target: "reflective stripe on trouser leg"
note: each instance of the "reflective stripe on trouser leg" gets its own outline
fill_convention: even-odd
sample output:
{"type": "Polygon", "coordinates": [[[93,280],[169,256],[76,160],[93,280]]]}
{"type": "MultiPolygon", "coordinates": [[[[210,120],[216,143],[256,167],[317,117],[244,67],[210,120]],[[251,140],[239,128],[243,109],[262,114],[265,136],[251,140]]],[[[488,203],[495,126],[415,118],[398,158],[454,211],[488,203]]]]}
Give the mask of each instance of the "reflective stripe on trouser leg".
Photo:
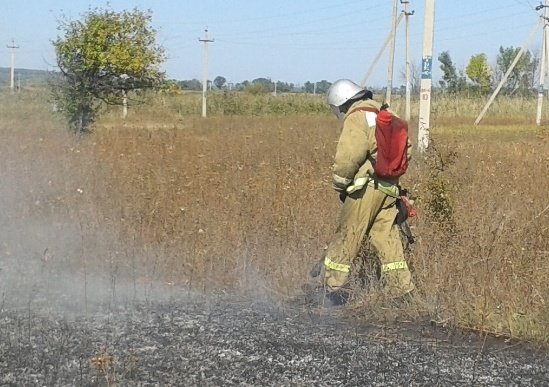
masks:
{"type": "Polygon", "coordinates": [[[378,253],[378,257],[381,265],[381,273],[383,281],[385,284],[387,293],[392,297],[397,297],[405,294],[411,291],[415,288],[408,266],[404,258],[404,253],[398,227],[394,222],[396,215],[396,206],[390,206],[382,209],[378,215],[370,232],[370,241],[378,253]]]}
{"type": "Polygon", "coordinates": [[[325,265],[327,269],[348,273],[350,272],[350,265],[343,264],[337,263],[333,261],[328,257],[326,257],[324,261],[324,265],[325,265]]]}
{"type": "Polygon", "coordinates": [[[396,261],[398,262],[394,262],[383,264],[381,266],[381,272],[383,273],[395,270],[409,270],[408,266],[406,261],[396,261]]]}
{"type": "MultiPolygon", "coordinates": [[[[387,196],[378,190],[368,187],[360,191],[355,193],[352,200],[346,200],[341,209],[338,220],[338,226],[334,238],[329,245],[325,256],[330,258],[324,262],[324,267],[325,271],[324,280],[325,285],[332,288],[345,287],[348,283],[350,268],[354,259],[357,257],[365,235],[372,225],[376,220],[376,216],[383,207],[388,199],[387,196]],[[344,265],[349,269],[346,271],[338,271],[336,267],[331,268],[330,261],[340,265],[344,265]]],[[[388,262],[398,260],[398,256],[396,259],[387,259],[388,262]]]]}
{"type": "Polygon", "coordinates": [[[349,274],[351,269],[350,265],[335,262],[327,256],[324,260],[324,275],[323,282],[327,289],[332,290],[336,290],[346,286],[348,282],[349,274]]]}

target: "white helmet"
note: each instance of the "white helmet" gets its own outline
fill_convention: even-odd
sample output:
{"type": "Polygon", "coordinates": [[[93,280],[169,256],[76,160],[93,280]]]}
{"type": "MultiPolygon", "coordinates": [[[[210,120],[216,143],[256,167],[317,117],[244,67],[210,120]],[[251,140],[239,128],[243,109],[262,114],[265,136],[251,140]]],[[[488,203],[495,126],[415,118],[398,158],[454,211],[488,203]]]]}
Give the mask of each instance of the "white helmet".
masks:
{"type": "Polygon", "coordinates": [[[347,102],[347,101],[356,99],[361,97],[365,95],[366,91],[365,89],[359,86],[350,80],[346,79],[340,79],[333,83],[328,90],[327,95],[327,102],[336,116],[341,119],[344,115],[346,113],[339,108],[347,102]]]}

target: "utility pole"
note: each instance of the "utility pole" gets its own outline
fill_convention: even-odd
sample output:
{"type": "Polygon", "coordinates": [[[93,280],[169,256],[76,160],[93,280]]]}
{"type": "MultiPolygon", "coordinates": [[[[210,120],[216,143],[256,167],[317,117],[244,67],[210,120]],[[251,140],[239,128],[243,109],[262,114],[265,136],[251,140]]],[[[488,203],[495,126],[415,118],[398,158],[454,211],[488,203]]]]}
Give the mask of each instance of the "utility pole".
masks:
{"type": "Polygon", "coordinates": [[[540,73],[538,95],[536,118],[536,123],[538,126],[541,124],[543,100],[545,91],[544,88],[544,84],[547,77],[547,66],[548,58],[547,45],[548,41],[547,37],[548,33],[548,28],[547,24],[549,20],[549,0],[545,0],[545,4],[540,4],[535,10],[540,10],[544,8],[543,26],[542,45],[541,50],[540,69],[540,73]]]}
{"type": "Polygon", "coordinates": [[[408,121],[411,119],[411,71],[410,48],[410,33],[409,16],[413,15],[414,11],[409,11],[410,5],[410,1],[400,0],[405,7],[404,11],[405,19],[405,54],[406,60],[405,67],[406,87],[405,89],[406,95],[405,116],[405,120],[408,121]]]}
{"type": "Polygon", "coordinates": [[[19,46],[15,44],[14,40],[12,38],[12,42],[11,45],[7,45],[7,48],[11,49],[11,66],[10,77],[11,75],[10,82],[10,90],[13,95],[14,91],[14,78],[15,58],[15,50],[19,48],[19,46]]]}
{"type": "Polygon", "coordinates": [[[122,118],[125,119],[126,119],[128,114],[128,101],[127,94],[126,90],[123,90],[122,95],[123,93],[123,101],[122,118]]]}
{"type": "Polygon", "coordinates": [[[420,152],[425,152],[429,144],[430,116],[431,97],[432,77],[432,59],[434,35],[435,0],[425,0],[424,23],[423,51],[422,58],[422,70],[421,75],[420,98],[419,124],[418,133],[418,148],[420,152]]]}
{"type": "Polygon", "coordinates": [[[204,38],[197,39],[204,44],[203,53],[203,80],[202,85],[203,83],[202,98],[202,117],[207,117],[207,109],[206,98],[207,90],[208,68],[208,43],[215,41],[213,39],[209,39],[208,34],[208,30],[206,27],[204,38]]]}
{"type": "Polygon", "coordinates": [[[391,34],[393,38],[391,42],[391,47],[389,63],[387,77],[387,87],[385,101],[388,105],[390,102],[392,91],[392,86],[394,65],[395,51],[396,36],[397,16],[398,4],[398,0],[393,0],[393,12],[392,23],[391,34]]]}

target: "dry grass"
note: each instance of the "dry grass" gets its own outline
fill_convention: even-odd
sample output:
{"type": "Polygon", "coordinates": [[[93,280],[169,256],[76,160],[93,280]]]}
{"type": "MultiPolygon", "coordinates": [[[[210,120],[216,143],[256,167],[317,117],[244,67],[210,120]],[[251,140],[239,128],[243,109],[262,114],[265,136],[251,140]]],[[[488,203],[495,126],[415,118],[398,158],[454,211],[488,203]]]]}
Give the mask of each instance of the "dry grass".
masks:
{"type": "MultiPolygon", "coordinates": [[[[84,279],[91,270],[107,271],[114,280],[123,273],[139,288],[157,281],[197,289],[221,289],[246,292],[260,296],[274,291],[286,295],[294,295],[305,281],[311,264],[320,257],[333,232],[338,209],[337,197],[330,189],[329,170],[338,134],[338,123],[328,115],[261,116],[216,116],[206,120],[165,109],[148,116],[146,106],[122,123],[114,113],[106,116],[92,136],[78,140],[66,133],[48,111],[47,105],[35,102],[29,107],[4,99],[0,128],[3,137],[0,147],[0,178],[9,184],[2,189],[1,207],[5,211],[4,224],[46,218],[52,229],[63,233],[67,224],[73,229],[79,254],[57,254],[57,263],[84,279]]],[[[447,116],[436,105],[433,123],[434,146],[426,157],[417,155],[404,182],[418,197],[419,218],[412,224],[419,240],[410,258],[413,265],[423,309],[436,321],[510,336],[547,341],[549,329],[549,212],[547,205],[549,151],[547,134],[530,125],[497,127],[497,115],[486,118],[491,126],[473,127],[470,123],[478,108],[466,107],[470,113],[452,123],[459,114],[452,110],[447,116]]],[[[8,254],[15,241],[2,239],[4,254],[8,254]]],[[[505,120],[511,124],[520,120],[518,114],[505,120]]]]}

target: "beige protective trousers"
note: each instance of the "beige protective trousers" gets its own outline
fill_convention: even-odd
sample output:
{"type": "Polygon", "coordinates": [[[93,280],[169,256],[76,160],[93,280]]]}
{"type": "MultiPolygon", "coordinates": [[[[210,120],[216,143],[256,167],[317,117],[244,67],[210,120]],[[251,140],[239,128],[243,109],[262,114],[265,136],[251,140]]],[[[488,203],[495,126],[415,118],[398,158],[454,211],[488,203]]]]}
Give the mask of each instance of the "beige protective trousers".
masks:
{"type": "Polygon", "coordinates": [[[347,197],[344,202],[340,213],[335,237],[328,247],[324,262],[324,284],[330,290],[336,290],[348,285],[349,276],[364,239],[367,234],[371,244],[376,250],[381,266],[381,278],[389,295],[393,297],[399,297],[415,289],[408,266],[405,260],[403,248],[398,227],[395,222],[397,211],[395,198],[387,195],[370,185],[366,185],[365,187],[347,197]]]}

